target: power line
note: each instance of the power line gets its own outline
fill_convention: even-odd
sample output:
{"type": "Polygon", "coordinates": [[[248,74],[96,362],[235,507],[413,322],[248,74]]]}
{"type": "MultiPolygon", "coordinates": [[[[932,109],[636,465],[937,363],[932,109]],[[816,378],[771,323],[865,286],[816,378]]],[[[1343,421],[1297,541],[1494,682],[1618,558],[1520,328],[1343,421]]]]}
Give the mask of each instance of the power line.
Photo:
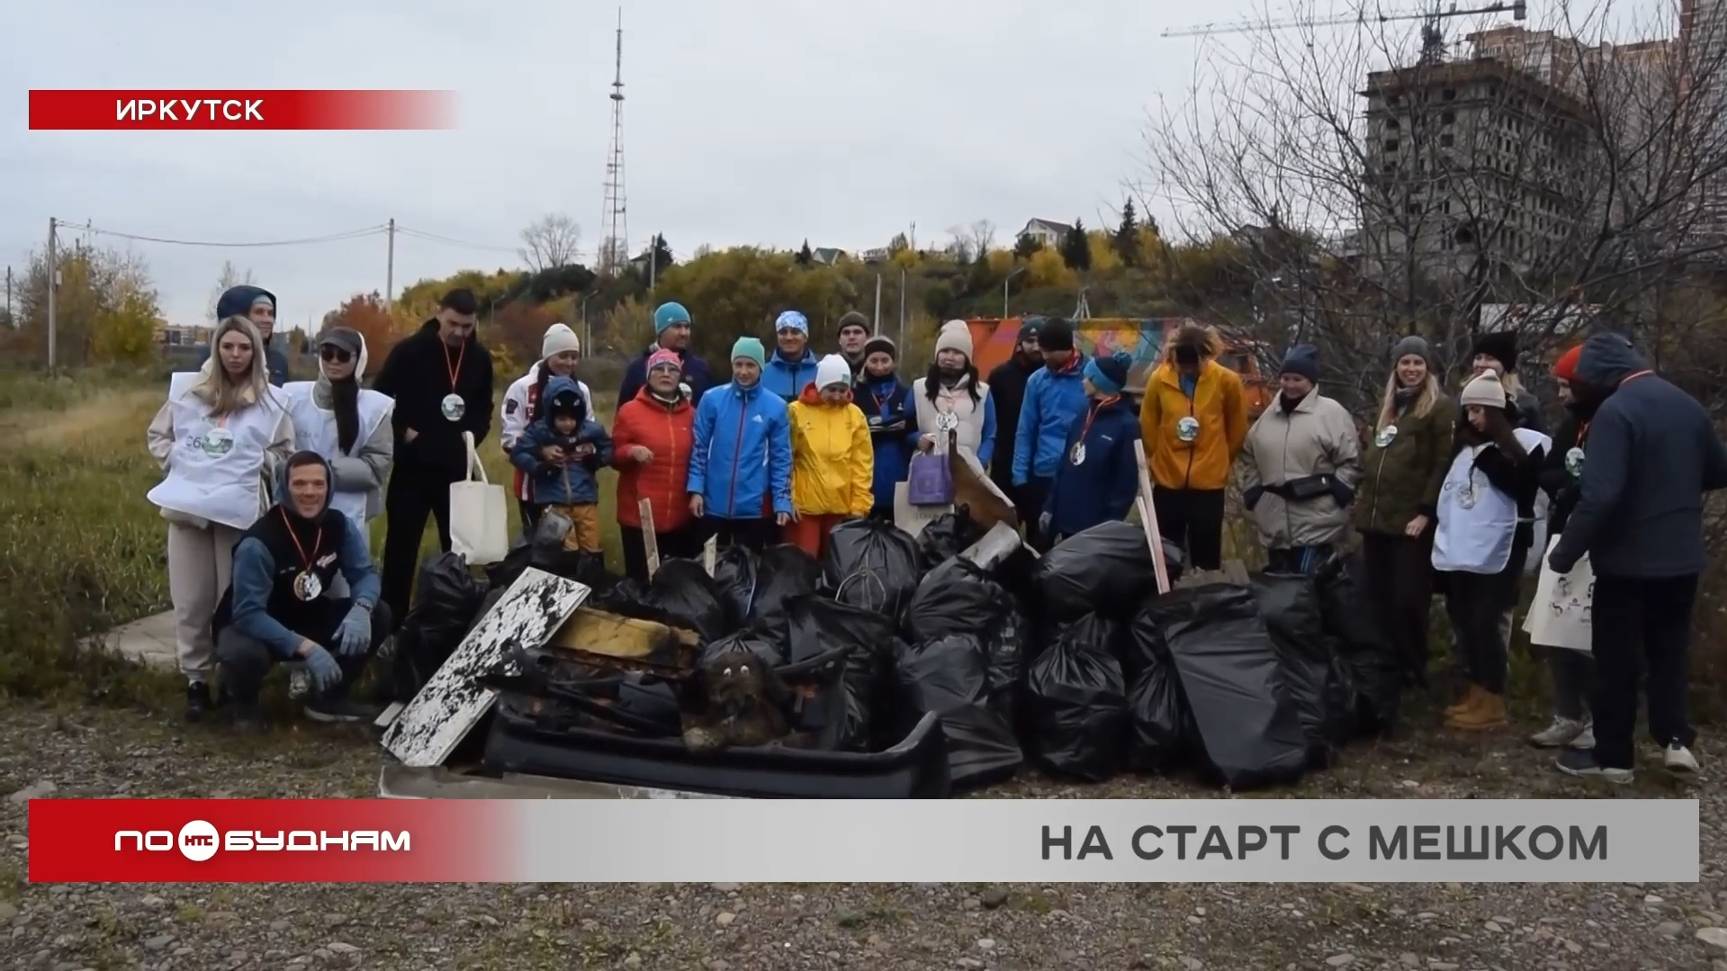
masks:
{"type": "Polygon", "coordinates": [[[398,224],[395,230],[399,233],[421,239],[469,248],[514,253],[518,251],[514,248],[492,245],[454,238],[424,231],[404,227],[398,224]]]}
{"type": "Polygon", "coordinates": [[[313,237],[284,240],[242,242],[187,240],[149,236],[99,228],[88,224],[80,226],[68,224],[65,228],[72,231],[156,243],[187,246],[225,248],[253,248],[317,244],[362,238],[379,234],[386,231],[386,226],[382,225],[313,237]]]}

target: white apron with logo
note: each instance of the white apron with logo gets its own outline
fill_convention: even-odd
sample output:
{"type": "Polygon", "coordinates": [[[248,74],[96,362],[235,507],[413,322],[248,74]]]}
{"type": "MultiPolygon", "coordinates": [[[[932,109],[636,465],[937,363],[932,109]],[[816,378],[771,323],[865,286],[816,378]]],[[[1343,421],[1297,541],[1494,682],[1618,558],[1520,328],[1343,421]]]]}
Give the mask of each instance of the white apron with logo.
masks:
{"type": "Polygon", "coordinates": [[[286,402],[277,388],[266,387],[269,403],[259,403],[218,420],[211,417],[209,405],[188,390],[202,376],[192,371],[172,374],[169,393],[175,442],[169,455],[167,477],[147,494],[148,500],[162,509],[181,513],[240,530],[248,529],[268,506],[270,496],[260,488],[268,450],[286,402]]]}
{"type": "MultiPolygon", "coordinates": [[[[1518,516],[1514,498],[1490,484],[1485,474],[1473,468],[1475,459],[1484,445],[1465,448],[1455,456],[1442,486],[1437,505],[1438,521],[1431,561],[1435,570],[1486,575],[1498,574],[1507,566],[1514,543],[1518,516]]],[[[1551,447],[1551,440],[1545,435],[1525,429],[1517,429],[1513,432],[1526,451],[1551,447]]]]}
{"type": "MultiPolygon", "coordinates": [[[[295,449],[312,451],[328,460],[343,456],[339,444],[339,435],[334,412],[317,407],[314,397],[315,382],[294,382],[284,386],[282,390],[288,399],[290,412],[295,428],[295,449]]],[[[356,447],[369,440],[393,409],[393,400],[382,393],[363,388],[359,394],[357,405],[359,430],[356,439],[356,447]]],[[[356,524],[363,526],[367,521],[368,492],[364,491],[343,490],[332,493],[330,505],[356,524]]]]}

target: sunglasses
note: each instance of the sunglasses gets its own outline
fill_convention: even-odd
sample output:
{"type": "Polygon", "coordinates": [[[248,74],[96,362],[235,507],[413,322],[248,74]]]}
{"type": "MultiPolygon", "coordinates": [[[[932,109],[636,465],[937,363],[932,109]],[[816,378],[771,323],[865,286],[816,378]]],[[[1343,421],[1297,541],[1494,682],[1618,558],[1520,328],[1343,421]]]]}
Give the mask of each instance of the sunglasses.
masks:
{"type": "Polygon", "coordinates": [[[320,348],[320,356],[324,361],[340,363],[348,363],[354,356],[345,349],[331,345],[326,345],[320,348]]]}

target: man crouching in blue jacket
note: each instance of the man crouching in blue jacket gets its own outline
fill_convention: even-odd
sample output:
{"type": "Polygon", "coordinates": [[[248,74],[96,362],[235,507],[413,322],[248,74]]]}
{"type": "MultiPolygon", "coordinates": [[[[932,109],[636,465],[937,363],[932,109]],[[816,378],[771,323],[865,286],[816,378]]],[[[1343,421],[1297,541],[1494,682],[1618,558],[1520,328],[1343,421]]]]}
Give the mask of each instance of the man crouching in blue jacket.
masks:
{"type": "Polygon", "coordinates": [[[603,552],[599,523],[597,469],[611,465],[613,457],[612,438],[587,412],[587,404],[575,380],[560,375],[547,384],[544,403],[511,452],[511,463],[528,474],[532,504],[542,509],[553,508],[565,515],[573,525],[564,540],[564,550],[598,554],[603,552]]]}
{"type": "Polygon", "coordinates": [[[792,458],[788,407],[783,400],[762,388],[764,349],[760,340],[744,336],[735,343],[731,355],[733,381],[704,394],[697,408],[687,486],[691,511],[701,522],[706,535],[718,537],[720,545],[741,544],[758,551],[775,540],[777,529],[792,518],[791,485],[792,458]],[[772,520],[764,515],[771,496],[772,520]]]}
{"type": "Polygon", "coordinates": [[[1133,358],[1120,352],[1112,356],[1094,358],[1086,363],[1081,381],[1089,402],[1083,414],[1071,421],[1040,524],[1040,532],[1053,542],[1107,521],[1124,519],[1138,492],[1138,467],[1133,445],[1140,435],[1137,415],[1122,393],[1133,358]]]}
{"type": "Polygon", "coordinates": [[[257,700],[261,684],[274,663],[303,662],[314,691],[305,708],[307,716],[318,721],[370,721],[377,710],[348,699],[348,691],[391,628],[387,607],[379,601],[380,581],[369,554],[366,536],[339,511],[329,507],[332,477],[328,463],[315,452],[301,451],[290,457],[281,476],[277,501],[242,537],[233,550],[232,583],[219,604],[213,622],[225,693],[233,703],[235,728],[259,732],[265,728],[257,700]],[[352,597],[341,600],[326,594],[338,572],[346,579],[352,597]]]}

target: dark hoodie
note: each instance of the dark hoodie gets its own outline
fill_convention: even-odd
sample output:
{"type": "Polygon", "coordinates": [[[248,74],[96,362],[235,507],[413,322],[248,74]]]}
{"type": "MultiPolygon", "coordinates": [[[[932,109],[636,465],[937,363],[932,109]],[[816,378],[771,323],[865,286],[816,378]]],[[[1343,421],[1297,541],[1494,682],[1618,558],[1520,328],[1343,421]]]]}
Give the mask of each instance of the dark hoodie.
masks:
{"type": "MultiPolygon", "coordinates": [[[[275,294],[260,287],[249,285],[240,285],[229,288],[221,295],[216,306],[216,318],[218,322],[232,316],[249,317],[250,308],[259,295],[268,297],[272,305],[278,305],[275,294]]],[[[280,388],[285,384],[288,374],[286,356],[274,345],[274,333],[271,340],[265,342],[265,357],[269,383],[280,388]]],[[[211,349],[208,344],[201,348],[196,367],[201,368],[211,355],[211,349]]]]}
{"type": "Polygon", "coordinates": [[[467,475],[467,456],[461,433],[472,432],[477,446],[489,433],[493,411],[493,361],[476,336],[469,339],[464,350],[447,350],[438,332],[438,320],[432,317],[414,334],[393,347],[372,387],[396,400],[392,420],[395,436],[395,474],[426,474],[451,483],[467,475]],[[454,391],[463,398],[465,408],[459,421],[447,421],[441,410],[442,401],[451,391],[450,366],[460,362],[454,391]],[[410,427],[418,433],[411,443],[404,436],[410,427]]]}
{"type": "Polygon", "coordinates": [[[212,625],[217,632],[231,624],[243,635],[264,645],[279,658],[291,658],[304,637],[295,630],[310,629],[325,619],[325,612],[313,602],[301,601],[294,593],[294,578],[307,568],[302,555],[312,557],[312,569],[326,593],[338,571],[348,582],[352,602],[370,607],[378,602],[381,581],[372,563],[366,538],[348,518],[328,505],[313,519],[301,518],[294,510],[288,489],[289,471],[301,456],[318,457],[332,483],[335,479],[328,463],[314,453],[301,451],[284,463],[277,484],[277,502],[242,537],[234,548],[231,585],[218,606],[212,625]]]}
{"type": "Polygon", "coordinates": [[[1588,428],[1578,502],[1549,561],[1555,572],[1568,573],[1586,552],[1597,575],[1650,579],[1679,577],[1699,573],[1705,564],[1701,517],[1703,492],[1727,487],[1727,452],[1701,404],[1651,371],[1626,338],[1616,334],[1598,334],[1584,345],[1573,389],[1603,399],[1588,428]]]}

